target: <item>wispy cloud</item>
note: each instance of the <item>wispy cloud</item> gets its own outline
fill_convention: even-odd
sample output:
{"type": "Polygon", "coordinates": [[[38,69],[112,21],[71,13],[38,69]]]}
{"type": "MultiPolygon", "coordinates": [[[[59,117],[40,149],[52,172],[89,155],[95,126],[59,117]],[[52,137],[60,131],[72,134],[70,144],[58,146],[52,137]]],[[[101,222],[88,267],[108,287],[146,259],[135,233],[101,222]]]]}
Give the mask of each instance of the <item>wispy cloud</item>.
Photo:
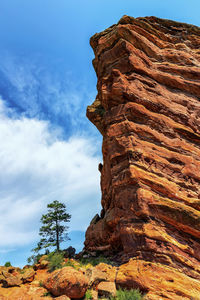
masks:
{"type": "Polygon", "coordinates": [[[52,125],[59,126],[64,129],[63,133],[69,137],[71,133],[83,132],[87,128],[92,134],[96,134],[97,131],[92,131],[92,126],[90,126],[85,116],[86,109],[87,105],[93,101],[96,93],[95,88],[91,88],[88,82],[81,81],[80,79],[74,80],[72,72],[58,67],[54,68],[56,63],[55,61],[50,65],[46,65],[43,60],[43,57],[35,55],[32,59],[20,56],[11,55],[10,53],[1,51],[0,54],[0,93],[4,99],[8,104],[16,109],[25,116],[31,118],[37,118],[43,120],[49,120],[52,125]]]}
{"type": "Polygon", "coordinates": [[[1,242],[0,251],[30,244],[38,240],[38,235],[39,221],[41,216],[46,210],[46,204],[56,199],[67,204],[68,211],[73,215],[70,224],[70,230],[85,230],[94,214],[100,209],[99,205],[100,201],[99,174],[97,168],[98,163],[100,159],[96,154],[98,145],[93,139],[79,136],[73,136],[65,141],[59,138],[60,134],[56,130],[52,131],[49,126],[49,122],[25,117],[17,117],[13,110],[7,108],[2,100],[0,100],[0,139],[1,143],[0,152],[0,197],[1,201],[0,210],[0,238],[1,242]]]}

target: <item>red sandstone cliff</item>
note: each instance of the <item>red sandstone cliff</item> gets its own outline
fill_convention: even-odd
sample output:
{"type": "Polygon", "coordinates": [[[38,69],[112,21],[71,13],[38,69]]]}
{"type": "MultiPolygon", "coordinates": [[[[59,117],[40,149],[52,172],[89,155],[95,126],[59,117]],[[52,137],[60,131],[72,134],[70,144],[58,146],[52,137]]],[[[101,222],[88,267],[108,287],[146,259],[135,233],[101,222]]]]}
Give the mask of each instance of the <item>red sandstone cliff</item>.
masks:
{"type": "Polygon", "coordinates": [[[95,55],[93,63],[98,79],[97,87],[98,94],[94,103],[88,107],[87,115],[103,135],[103,167],[100,166],[101,173],[102,207],[101,217],[92,222],[86,233],[85,247],[86,251],[106,251],[111,254],[116,253],[124,261],[132,257],[129,280],[119,271],[118,282],[123,285],[123,281],[131,286],[140,288],[149,292],[149,299],[200,299],[200,109],[200,28],[190,25],[151,17],[135,19],[124,15],[119,23],[92,37],[91,42],[95,55]]]}

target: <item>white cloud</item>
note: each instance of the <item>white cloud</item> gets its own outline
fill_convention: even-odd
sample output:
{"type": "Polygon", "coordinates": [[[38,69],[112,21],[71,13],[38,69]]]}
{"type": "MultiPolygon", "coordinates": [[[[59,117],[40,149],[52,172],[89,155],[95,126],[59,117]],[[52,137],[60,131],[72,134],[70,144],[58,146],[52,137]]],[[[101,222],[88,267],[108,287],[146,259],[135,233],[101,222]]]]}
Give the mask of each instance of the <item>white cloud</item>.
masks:
{"type": "Polygon", "coordinates": [[[97,130],[92,131],[93,126],[88,126],[89,124],[85,116],[86,107],[95,99],[96,89],[90,86],[88,82],[81,79],[73,79],[73,72],[56,67],[55,69],[53,62],[51,66],[43,61],[44,57],[35,55],[32,57],[20,56],[14,55],[6,51],[2,53],[0,50],[0,72],[1,80],[7,88],[1,86],[1,92],[4,92],[3,96],[9,101],[23,110],[25,116],[33,117],[37,117],[50,120],[53,123],[66,128],[65,126],[70,126],[70,130],[74,132],[83,132],[82,127],[86,125],[93,135],[97,133],[97,130]]]}
{"type": "Polygon", "coordinates": [[[42,214],[46,212],[46,205],[50,202],[56,199],[67,204],[68,211],[73,215],[70,224],[70,230],[85,230],[94,214],[100,209],[100,198],[99,175],[97,168],[100,158],[96,156],[97,144],[92,139],[75,136],[66,141],[59,139],[59,132],[50,130],[48,122],[35,119],[21,118],[20,119],[8,117],[8,110],[0,99],[0,204],[0,237],[1,243],[0,248],[0,252],[7,248],[26,245],[39,239],[38,235],[39,221],[42,214]]]}

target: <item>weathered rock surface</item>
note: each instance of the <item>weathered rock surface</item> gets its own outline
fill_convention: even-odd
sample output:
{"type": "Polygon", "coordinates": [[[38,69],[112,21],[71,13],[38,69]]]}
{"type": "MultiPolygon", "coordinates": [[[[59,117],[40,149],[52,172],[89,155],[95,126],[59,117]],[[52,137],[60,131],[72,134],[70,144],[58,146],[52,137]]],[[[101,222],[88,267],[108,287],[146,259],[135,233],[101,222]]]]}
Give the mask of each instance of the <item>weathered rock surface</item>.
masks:
{"type": "Polygon", "coordinates": [[[18,273],[18,269],[13,267],[1,267],[0,274],[0,284],[1,282],[4,287],[11,287],[18,286],[22,283],[22,279],[20,274],[18,273]]]}
{"type": "Polygon", "coordinates": [[[75,298],[79,299],[83,297],[84,296],[88,286],[88,280],[86,276],[84,276],[82,272],[76,270],[72,267],[65,267],[63,268],[55,271],[51,274],[48,277],[44,282],[44,287],[49,291],[55,296],[59,296],[64,295],[68,296],[70,298],[75,298]]]}
{"type": "Polygon", "coordinates": [[[0,288],[0,300],[36,300],[40,299],[47,300],[53,299],[54,298],[50,297],[44,295],[48,292],[47,291],[45,288],[41,287],[36,287],[26,284],[28,285],[22,285],[18,287],[6,288],[0,288]]]}
{"type": "Polygon", "coordinates": [[[101,281],[112,282],[113,284],[108,283],[108,287],[104,286],[105,290],[103,293],[103,286],[99,292],[104,294],[109,293],[109,288],[114,285],[115,287],[114,281],[116,277],[116,267],[102,263],[101,263],[94,267],[90,264],[80,264],[80,262],[73,259],[66,259],[63,261],[69,262],[75,266],[73,267],[64,267],[50,274],[47,269],[38,268],[35,272],[31,266],[26,266],[22,269],[13,267],[0,267],[0,300],[17,300],[60,299],[83,299],[87,289],[90,289],[94,299],[98,299],[98,294],[97,287],[101,281]]]}
{"type": "Polygon", "coordinates": [[[103,272],[97,268],[93,267],[94,268],[88,268],[86,271],[86,275],[88,278],[88,282],[89,282],[88,286],[89,288],[97,286],[100,282],[105,281],[107,280],[107,276],[106,272],[103,272]]]}
{"type": "Polygon", "coordinates": [[[115,282],[117,272],[117,268],[114,266],[104,263],[99,263],[95,268],[96,270],[100,270],[102,272],[106,274],[106,280],[111,282],[115,282]]]}
{"type": "MultiPolygon", "coordinates": [[[[200,294],[200,106],[200,27],[152,17],[134,19],[125,15],[119,22],[103,32],[95,35],[91,39],[91,45],[94,49],[95,57],[93,63],[98,79],[97,87],[98,93],[95,101],[87,110],[87,116],[96,126],[103,135],[103,164],[98,165],[101,173],[102,205],[101,216],[91,223],[86,233],[85,248],[88,252],[93,251],[100,251],[110,254],[117,254],[123,263],[131,257],[135,258],[133,265],[138,277],[136,281],[132,276],[130,282],[137,282],[136,286],[142,286],[138,283],[139,279],[147,282],[143,289],[149,292],[149,299],[157,299],[153,285],[159,290],[159,285],[156,281],[170,282],[171,288],[167,295],[168,299],[191,299],[184,289],[185,283],[192,286],[194,295],[200,294]],[[141,272],[137,271],[136,265],[141,266],[141,272]],[[175,293],[170,294],[174,286],[175,293]],[[154,283],[150,283],[149,275],[154,283]]],[[[160,299],[165,299],[166,291],[165,296],[159,295],[160,299]]],[[[118,282],[123,282],[118,276],[118,282]]]]}
{"type": "Polygon", "coordinates": [[[42,281],[49,275],[46,270],[38,270],[36,274],[30,267],[26,268],[25,266],[23,270],[21,270],[18,268],[11,267],[7,268],[8,267],[0,267],[0,273],[1,271],[0,280],[0,300],[34,300],[43,299],[48,300],[53,298],[45,295],[49,292],[45,288],[41,286],[42,281]]]}
{"type": "Polygon", "coordinates": [[[103,296],[109,298],[111,296],[116,296],[116,287],[114,282],[100,282],[97,287],[98,293],[99,296],[103,296]]]}
{"type": "Polygon", "coordinates": [[[23,282],[23,283],[32,282],[34,280],[35,274],[35,270],[34,272],[33,268],[27,268],[26,270],[25,268],[23,275],[22,273],[21,278],[23,282]]]}
{"type": "Polygon", "coordinates": [[[41,269],[47,269],[49,264],[49,261],[47,260],[48,256],[47,255],[43,255],[39,260],[37,264],[34,265],[34,269],[36,270],[41,269]]]}
{"type": "Polygon", "coordinates": [[[131,289],[135,289],[139,288],[144,294],[148,293],[145,299],[172,299],[176,300],[181,299],[193,299],[198,300],[200,295],[199,290],[200,286],[199,281],[191,278],[179,271],[166,265],[142,260],[132,259],[126,264],[121,265],[117,274],[116,282],[117,286],[124,288],[131,289]]]}

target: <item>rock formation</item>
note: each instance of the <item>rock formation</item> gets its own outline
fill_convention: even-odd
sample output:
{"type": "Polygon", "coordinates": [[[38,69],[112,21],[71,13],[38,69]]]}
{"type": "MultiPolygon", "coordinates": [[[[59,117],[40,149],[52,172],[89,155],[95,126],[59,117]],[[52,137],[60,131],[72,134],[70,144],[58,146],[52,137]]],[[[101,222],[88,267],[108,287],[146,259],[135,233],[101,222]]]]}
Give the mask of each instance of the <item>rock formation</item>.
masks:
{"type": "MultiPolygon", "coordinates": [[[[186,293],[181,294],[179,283],[184,285],[184,280],[191,284],[195,297],[200,294],[200,108],[200,28],[192,25],[152,17],[140,18],[133,18],[125,16],[116,24],[91,38],[91,45],[94,50],[95,56],[93,63],[98,79],[97,87],[98,93],[95,101],[87,110],[87,115],[103,136],[103,165],[100,169],[101,174],[102,210],[99,218],[94,218],[86,232],[85,250],[89,252],[96,251],[101,251],[108,254],[115,254],[124,262],[133,257],[131,264],[137,265],[133,286],[142,286],[138,278],[141,278],[140,269],[144,271],[147,275],[160,274],[160,280],[169,281],[169,285],[176,285],[177,292],[173,296],[168,295],[169,299],[188,299],[186,293]],[[150,267],[150,274],[146,271],[150,267]]],[[[160,294],[148,299],[166,299],[160,294]]],[[[151,289],[148,284],[142,288],[151,289]]]]}

